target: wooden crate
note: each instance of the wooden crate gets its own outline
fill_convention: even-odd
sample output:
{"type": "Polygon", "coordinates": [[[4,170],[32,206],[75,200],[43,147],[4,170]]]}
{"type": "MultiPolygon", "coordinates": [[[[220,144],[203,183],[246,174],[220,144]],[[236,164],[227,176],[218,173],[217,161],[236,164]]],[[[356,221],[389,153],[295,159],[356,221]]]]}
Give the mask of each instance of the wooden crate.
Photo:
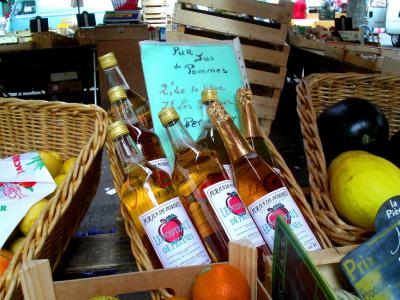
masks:
{"type": "Polygon", "coordinates": [[[289,30],[288,34],[289,40],[289,44],[300,48],[305,48],[319,50],[325,51],[326,43],[324,40],[318,39],[308,39],[301,34],[300,33],[296,33],[291,30],[289,30]]]}
{"type": "MultiPolygon", "coordinates": [[[[162,269],[152,271],[140,272],[74,280],[53,282],[49,264],[47,260],[33,260],[25,263],[21,270],[21,282],[23,289],[25,300],[61,300],[65,299],[84,300],[90,299],[91,297],[103,295],[115,295],[124,294],[141,291],[147,291],[169,287],[179,296],[191,297],[192,286],[196,276],[207,266],[203,265],[182,268],[162,269]]],[[[257,278],[257,251],[255,247],[249,246],[248,242],[243,241],[229,242],[229,263],[241,270],[248,280],[251,291],[251,299],[268,300],[272,300],[261,282],[257,278]]]]}
{"type": "Polygon", "coordinates": [[[384,57],[392,58],[396,60],[400,59],[400,52],[394,49],[381,47],[377,46],[363,45],[359,45],[350,43],[336,42],[327,42],[325,50],[325,55],[343,62],[349,63],[361,67],[377,72],[382,72],[383,66],[384,57]]]}
{"type": "Polygon", "coordinates": [[[167,6],[163,5],[159,5],[155,6],[156,5],[149,6],[145,5],[144,7],[143,5],[143,20],[153,26],[162,25],[166,26],[167,22],[167,6]]]}
{"type": "Polygon", "coordinates": [[[167,41],[207,41],[232,39],[238,35],[241,41],[248,77],[255,99],[258,115],[262,125],[268,132],[275,115],[280,95],[286,76],[286,67],[290,46],[285,43],[288,27],[291,17],[292,6],[289,1],[282,4],[275,4],[265,3],[254,0],[221,0],[217,1],[209,0],[181,0],[176,4],[173,21],[177,26],[167,27],[167,41]],[[273,24],[255,19],[249,16],[266,19],[273,20],[273,24]],[[198,10],[196,5],[208,7],[210,11],[198,10]]]}

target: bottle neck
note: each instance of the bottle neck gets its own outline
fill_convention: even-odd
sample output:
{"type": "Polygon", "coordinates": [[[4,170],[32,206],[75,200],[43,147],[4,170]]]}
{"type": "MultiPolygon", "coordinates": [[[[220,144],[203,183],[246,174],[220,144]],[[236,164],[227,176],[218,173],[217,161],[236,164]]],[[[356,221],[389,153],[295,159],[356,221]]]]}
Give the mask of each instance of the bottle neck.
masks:
{"type": "Polygon", "coordinates": [[[144,157],[133,141],[129,134],[125,134],[118,137],[113,140],[115,147],[117,156],[121,164],[125,174],[129,173],[129,171],[133,165],[141,165],[146,162],[144,157]]]}
{"type": "Polygon", "coordinates": [[[112,113],[115,119],[119,120],[123,120],[127,122],[127,123],[131,125],[135,125],[138,124],[138,118],[135,112],[129,99],[122,99],[112,103],[111,108],[112,113]]]}
{"type": "Polygon", "coordinates": [[[186,129],[180,121],[176,120],[169,122],[166,126],[167,133],[174,151],[175,155],[184,151],[190,149],[195,152],[199,152],[198,146],[189,134],[186,129]]]}
{"type": "Polygon", "coordinates": [[[253,103],[247,103],[239,104],[240,115],[241,131],[243,135],[246,139],[258,137],[263,137],[263,133],[257,117],[253,103]]]}
{"type": "Polygon", "coordinates": [[[210,120],[209,116],[207,112],[207,110],[208,106],[213,102],[204,102],[202,106],[202,126],[203,130],[208,129],[210,129],[214,127],[210,120]]]}
{"type": "Polygon", "coordinates": [[[241,134],[238,129],[233,122],[231,118],[221,121],[217,121],[214,125],[218,131],[221,138],[222,139],[228,154],[232,163],[233,164],[241,158],[245,156],[249,153],[254,152],[251,148],[249,144],[241,134]]]}
{"type": "Polygon", "coordinates": [[[105,69],[104,71],[108,85],[109,89],[110,88],[117,86],[123,86],[125,90],[129,90],[130,88],[121,71],[119,67],[117,66],[115,66],[108,69],[105,69]]]}

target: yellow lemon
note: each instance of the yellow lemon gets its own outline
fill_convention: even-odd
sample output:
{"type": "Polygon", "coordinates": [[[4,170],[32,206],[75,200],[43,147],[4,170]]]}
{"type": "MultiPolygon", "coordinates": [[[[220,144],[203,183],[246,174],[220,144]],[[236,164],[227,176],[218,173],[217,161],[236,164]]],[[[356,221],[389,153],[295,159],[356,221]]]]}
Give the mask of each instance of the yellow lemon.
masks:
{"type": "Polygon", "coordinates": [[[65,161],[63,165],[63,169],[65,174],[69,174],[68,173],[73,167],[75,163],[76,159],[76,157],[72,157],[65,161]]]}
{"type": "Polygon", "coordinates": [[[22,246],[24,242],[26,237],[20,237],[18,238],[11,243],[10,249],[13,254],[15,254],[22,246]]]}
{"type": "Polygon", "coordinates": [[[49,151],[49,153],[55,157],[55,158],[61,162],[63,161],[60,153],[59,153],[55,151],[49,151]]]}
{"type": "Polygon", "coordinates": [[[27,235],[34,224],[39,217],[41,213],[46,206],[48,202],[48,200],[46,199],[42,199],[31,207],[25,216],[22,220],[19,225],[19,227],[21,231],[25,236],[27,235]]]}
{"type": "Polygon", "coordinates": [[[59,186],[63,183],[66,178],[66,175],[65,174],[61,174],[57,176],[54,179],[55,182],[57,186],[59,186]]]}
{"type": "Polygon", "coordinates": [[[60,174],[62,170],[62,161],[59,160],[53,155],[49,152],[40,150],[36,152],[38,152],[46,167],[50,173],[53,178],[60,174]]]}

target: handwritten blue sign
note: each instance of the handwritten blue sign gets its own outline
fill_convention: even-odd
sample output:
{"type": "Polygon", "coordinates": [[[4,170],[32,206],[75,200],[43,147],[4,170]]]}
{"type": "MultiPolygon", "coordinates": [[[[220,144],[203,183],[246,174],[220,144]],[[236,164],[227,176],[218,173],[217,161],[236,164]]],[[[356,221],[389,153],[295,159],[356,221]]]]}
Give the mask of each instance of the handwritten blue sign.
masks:
{"type": "Polygon", "coordinates": [[[235,124],[239,127],[239,115],[235,100],[235,96],[237,89],[245,85],[241,75],[238,59],[232,42],[220,42],[204,44],[174,43],[169,43],[145,41],[140,43],[142,65],[155,133],[159,136],[169,161],[172,165],[174,161],[174,154],[166,132],[159,120],[158,114],[164,107],[175,107],[180,116],[181,121],[188,131],[192,138],[196,140],[202,130],[203,110],[201,100],[201,93],[203,89],[212,87],[217,89],[220,100],[234,120],[235,124]]]}

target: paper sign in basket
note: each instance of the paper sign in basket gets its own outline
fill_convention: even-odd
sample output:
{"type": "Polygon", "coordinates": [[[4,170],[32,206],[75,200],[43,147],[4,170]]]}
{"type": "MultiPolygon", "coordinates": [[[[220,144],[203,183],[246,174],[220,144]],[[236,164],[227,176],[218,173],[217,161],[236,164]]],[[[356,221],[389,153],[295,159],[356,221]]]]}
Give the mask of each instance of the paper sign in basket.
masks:
{"type": "Polygon", "coordinates": [[[54,191],[56,187],[55,182],[37,152],[31,152],[17,155],[0,160],[0,248],[3,246],[7,239],[31,207],[36,203],[54,191]]]}

